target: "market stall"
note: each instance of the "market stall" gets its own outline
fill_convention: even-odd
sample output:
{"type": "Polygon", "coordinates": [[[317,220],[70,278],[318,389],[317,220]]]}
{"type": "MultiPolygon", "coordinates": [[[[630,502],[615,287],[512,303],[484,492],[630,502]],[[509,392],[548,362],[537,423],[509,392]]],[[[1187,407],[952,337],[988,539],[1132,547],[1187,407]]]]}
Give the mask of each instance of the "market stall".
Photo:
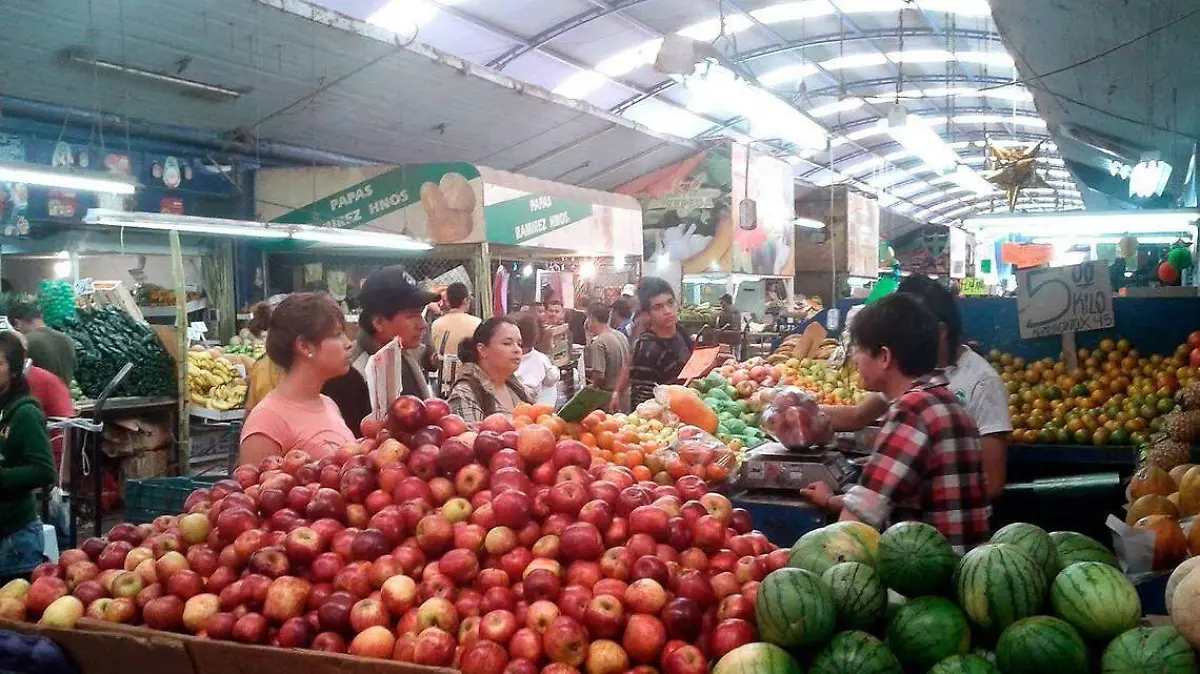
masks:
{"type": "MultiPolygon", "coordinates": [[[[362,237],[361,243],[337,259],[327,251],[266,246],[262,287],[287,292],[323,282],[351,312],[357,287],[368,271],[383,264],[400,264],[414,280],[428,287],[444,287],[455,281],[466,283],[473,299],[472,313],[483,318],[557,300],[566,312],[582,314],[588,297],[617,299],[623,286],[637,280],[642,247],[641,211],[635,199],[468,164],[452,163],[344,168],[271,169],[258,172],[256,193],[260,218],[279,225],[298,224],[332,226],[362,237]],[[421,253],[372,250],[372,232],[405,235],[434,247],[421,253]]],[[[563,373],[567,398],[577,385],[583,343],[580,320],[565,343],[560,337],[552,354],[563,373]]]]}

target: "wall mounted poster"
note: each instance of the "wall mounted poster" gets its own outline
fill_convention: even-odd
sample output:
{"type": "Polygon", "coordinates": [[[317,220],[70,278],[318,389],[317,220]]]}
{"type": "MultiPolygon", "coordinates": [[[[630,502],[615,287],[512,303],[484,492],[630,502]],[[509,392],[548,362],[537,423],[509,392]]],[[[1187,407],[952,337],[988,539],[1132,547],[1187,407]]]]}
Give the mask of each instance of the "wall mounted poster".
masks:
{"type": "Polygon", "coordinates": [[[735,224],[733,231],[732,272],[760,275],[793,276],[795,268],[794,244],[795,192],[793,171],[788,163],[740,144],[732,144],[732,199],[735,224]],[[746,199],[755,201],[754,222],[746,218],[747,209],[737,207],[746,199]]]}
{"type": "Polygon", "coordinates": [[[636,198],[643,208],[643,255],[647,264],[647,273],[665,276],[711,272],[732,271],[733,216],[732,211],[732,171],[730,145],[720,145],[618,187],[613,191],[636,198]]]}

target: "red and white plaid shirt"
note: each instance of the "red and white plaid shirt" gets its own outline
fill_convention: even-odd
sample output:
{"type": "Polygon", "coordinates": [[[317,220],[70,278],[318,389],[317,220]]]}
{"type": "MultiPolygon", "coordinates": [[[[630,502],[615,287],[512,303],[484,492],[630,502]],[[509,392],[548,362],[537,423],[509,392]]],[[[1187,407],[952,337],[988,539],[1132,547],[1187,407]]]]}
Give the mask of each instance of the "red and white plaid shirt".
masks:
{"type": "Polygon", "coordinates": [[[881,528],[890,522],[919,519],[937,528],[960,554],[988,540],[990,507],[987,492],[978,430],[975,423],[947,386],[947,380],[939,373],[916,379],[910,389],[892,403],[876,441],[875,451],[864,468],[859,484],[851,488],[845,496],[844,506],[860,519],[881,528]]]}

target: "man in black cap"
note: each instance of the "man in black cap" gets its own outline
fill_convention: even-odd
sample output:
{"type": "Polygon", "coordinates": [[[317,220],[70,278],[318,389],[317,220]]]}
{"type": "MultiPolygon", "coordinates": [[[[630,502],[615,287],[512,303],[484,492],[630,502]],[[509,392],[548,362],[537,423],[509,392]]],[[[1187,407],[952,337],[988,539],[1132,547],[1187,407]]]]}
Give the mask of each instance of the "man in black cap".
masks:
{"type": "Polygon", "coordinates": [[[389,266],[372,272],[363,283],[357,299],[361,308],[357,342],[351,355],[352,366],[347,374],[327,382],[322,392],[335,401],[348,426],[357,430],[362,419],[372,411],[365,375],[369,357],[394,339],[398,340],[403,350],[402,394],[415,395],[423,399],[430,396],[423,368],[417,357],[423,348],[422,337],[427,325],[423,315],[425,306],[438,299],[438,295],[420,288],[409,281],[403,269],[398,266],[389,266]]]}

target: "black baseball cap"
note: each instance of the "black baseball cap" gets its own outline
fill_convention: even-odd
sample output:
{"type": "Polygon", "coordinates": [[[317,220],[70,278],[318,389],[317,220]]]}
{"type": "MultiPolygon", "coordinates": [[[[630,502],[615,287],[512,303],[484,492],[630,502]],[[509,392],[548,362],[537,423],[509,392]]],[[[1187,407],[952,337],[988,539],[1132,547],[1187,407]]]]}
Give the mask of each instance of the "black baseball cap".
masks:
{"type": "Polygon", "coordinates": [[[411,281],[404,269],[397,264],[372,271],[364,281],[359,292],[358,299],[362,312],[372,317],[377,316],[390,320],[399,312],[409,310],[420,310],[430,303],[440,299],[440,295],[421,288],[411,281]]]}

